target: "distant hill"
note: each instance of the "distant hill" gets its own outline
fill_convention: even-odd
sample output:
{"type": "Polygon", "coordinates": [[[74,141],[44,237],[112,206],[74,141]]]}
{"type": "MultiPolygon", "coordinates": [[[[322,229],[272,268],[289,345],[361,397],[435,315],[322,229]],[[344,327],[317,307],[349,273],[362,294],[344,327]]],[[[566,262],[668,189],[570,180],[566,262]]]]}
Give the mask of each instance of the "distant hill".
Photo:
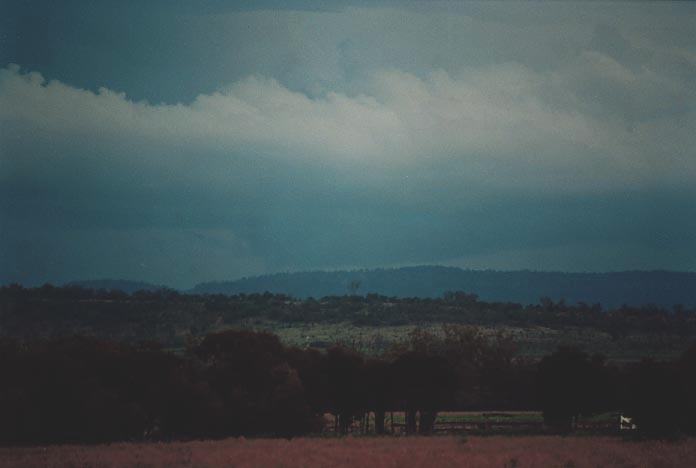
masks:
{"type": "Polygon", "coordinates": [[[96,280],[73,281],[66,284],[66,286],[79,286],[88,289],[101,290],[99,289],[112,290],[119,290],[129,294],[139,290],[156,291],[154,290],[170,289],[162,285],[156,285],[139,281],[109,279],[100,279],[96,280]]]}
{"type": "Polygon", "coordinates": [[[189,292],[201,294],[210,293],[230,294],[271,292],[288,294],[300,298],[335,295],[376,293],[387,296],[400,297],[439,297],[447,291],[463,291],[476,294],[484,301],[508,301],[529,304],[537,303],[541,297],[548,297],[556,301],[564,299],[569,303],[585,302],[590,304],[599,303],[606,307],[618,307],[625,303],[633,306],[652,304],[668,307],[678,304],[691,307],[696,305],[696,272],[635,271],[604,273],[574,273],[519,271],[467,270],[452,267],[432,266],[418,266],[392,269],[341,271],[320,271],[272,274],[230,281],[200,283],[189,292]]]}

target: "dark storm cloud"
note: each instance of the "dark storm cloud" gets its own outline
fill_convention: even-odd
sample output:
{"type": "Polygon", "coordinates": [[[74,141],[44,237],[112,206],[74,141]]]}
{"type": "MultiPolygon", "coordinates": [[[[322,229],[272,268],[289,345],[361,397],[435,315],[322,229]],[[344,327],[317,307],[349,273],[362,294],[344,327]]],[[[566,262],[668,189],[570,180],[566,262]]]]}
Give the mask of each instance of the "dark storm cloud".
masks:
{"type": "Polygon", "coordinates": [[[65,281],[77,278],[125,277],[187,287],[195,282],[278,270],[393,265],[436,262],[478,267],[595,270],[631,268],[693,269],[696,265],[694,190],[696,136],[696,45],[686,26],[695,20],[692,5],[561,4],[385,3],[374,7],[350,2],[328,9],[309,3],[291,9],[235,8],[213,1],[196,8],[155,4],[66,3],[57,8],[14,9],[4,24],[0,86],[0,257],[3,281],[65,281]]]}

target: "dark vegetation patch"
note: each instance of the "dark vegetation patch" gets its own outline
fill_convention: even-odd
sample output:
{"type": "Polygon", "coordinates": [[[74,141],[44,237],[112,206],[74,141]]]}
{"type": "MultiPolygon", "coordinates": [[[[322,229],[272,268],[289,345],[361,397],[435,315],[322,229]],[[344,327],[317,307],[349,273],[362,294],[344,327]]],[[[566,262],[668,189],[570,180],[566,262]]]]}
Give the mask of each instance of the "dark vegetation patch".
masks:
{"type": "MultiPolygon", "coordinates": [[[[539,410],[543,413],[543,427],[534,421],[517,421],[518,431],[567,433],[592,426],[579,426],[580,421],[591,422],[592,416],[615,411],[631,418],[641,436],[661,437],[695,433],[696,408],[692,397],[696,392],[696,346],[674,361],[647,361],[619,367],[607,363],[603,357],[564,347],[536,362],[516,357],[514,341],[505,335],[487,336],[476,327],[446,326],[441,337],[419,330],[379,357],[367,356],[352,349],[336,346],[325,351],[287,347],[273,333],[232,330],[211,334],[192,342],[183,356],[164,351],[151,341],[137,346],[82,337],[60,338],[26,342],[2,341],[0,352],[0,443],[10,445],[129,440],[162,440],[240,436],[294,436],[327,431],[326,413],[332,414],[330,432],[386,433],[387,413],[404,413],[400,431],[410,434],[433,434],[441,411],[494,411],[495,418],[482,421],[449,421],[451,430],[485,430],[493,426],[511,427],[515,420],[500,421],[507,412],[539,410]]],[[[391,430],[396,427],[392,415],[391,430]]]]}

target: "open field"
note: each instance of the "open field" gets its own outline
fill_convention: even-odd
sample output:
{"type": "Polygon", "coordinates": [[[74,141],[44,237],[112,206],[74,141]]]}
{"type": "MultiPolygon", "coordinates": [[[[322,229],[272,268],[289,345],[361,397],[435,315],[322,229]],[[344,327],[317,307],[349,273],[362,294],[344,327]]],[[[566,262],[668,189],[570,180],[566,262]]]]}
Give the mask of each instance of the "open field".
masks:
{"type": "Polygon", "coordinates": [[[594,467],[603,466],[636,467],[681,467],[696,466],[696,438],[675,442],[653,441],[635,442],[605,437],[503,437],[437,437],[301,438],[291,440],[279,439],[228,439],[220,441],[201,441],[166,443],[122,443],[92,446],[78,446],[74,445],[0,449],[0,467],[115,467],[119,466],[144,467],[205,467],[218,466],[251,467],[346,467],[367,466],[390,467],[439,467],[462,466],[501,467],[594,467]]]}
{"type": "MultiPolygon", "coordinates": [[[[595,353],[600,353],[617,362],[639,360],[645,357],[660,359],[668,359],[677,356],[693,342],[692,338],[673,335],[637,333],[626,336],[619,340],[615,340],[607,333],[596,329],[579,327],[566,327],[552,328],[539,326],[527,327],[518,327],[506,325],[479,327],[485,333],[493,335],[502,331],[514,338],[520,356],[539,358],[556,350],[560,344],[591,350],[595,353]]],[[[413,325],[383,326],[357,326],[348,322],[328,323],[287,324],[270,321],[260,321],[252,324],[246,323],[236,324],[230,328],[248,328],[269,331],[278,335],[284,343],[295,346],[324,348],[336,343],[343,343],[368,354],[378,354],[394,343],[407,339],[409,332],[418,326],[413,325]]],[[[442,335],[442,323],[433,323],[417,327],[438,335],[442,335]]]]}
{"type": "MultiPolygon", "coordinates": [[[[539,326],[529,327],[501,326],[478,327],[486,334],[491,335],[501,332],[508,334],[515,340],[518,356],[534,359],[538,359],[555,351],[561,345],[575,347],[604,355],[613,363],[635,362],[644,358],[663,359],[671,359],[678,356],[694,342],[693,337],[661,334],[637,333],[615,340],[607,333],[596,329],[577,327],[552,328],[539,326]]],[[[424,325],[370,326],[357,326],[349,322],[327,323],[287,323],[264,320],[229,323],[208,331],[217,332],[232,329],[245,329],[259,331],[267,331],[278,335],[284,344],[297,347],[324,349],[339,343],[369,355],[379,355],[395,344],[407,340],[410,332],[417,328],[441,336],[444,323],[433,323],[424,325]]],[[[181,354],[185,352],[184,342],[187,331],[182,329],[177,337],[179,344],[165,348],[170,351],[181,354]]]]}

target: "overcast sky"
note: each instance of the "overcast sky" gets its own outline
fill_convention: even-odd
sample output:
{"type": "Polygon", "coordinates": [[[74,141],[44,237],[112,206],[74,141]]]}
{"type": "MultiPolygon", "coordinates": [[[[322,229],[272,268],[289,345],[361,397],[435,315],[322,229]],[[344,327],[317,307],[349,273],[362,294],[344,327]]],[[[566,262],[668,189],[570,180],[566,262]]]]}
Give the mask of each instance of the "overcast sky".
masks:
{"type": "Polygon", "coordinates": [[[289,2],[172,2],[14,2],[0,0],[0,281],[33,284],[95,278],[127,278],[187,288],[198,282],[280,271],[431,264],[476,268],[593,271],[640,269],[696,270],[696,3],[388,2],[289,2]]]}

